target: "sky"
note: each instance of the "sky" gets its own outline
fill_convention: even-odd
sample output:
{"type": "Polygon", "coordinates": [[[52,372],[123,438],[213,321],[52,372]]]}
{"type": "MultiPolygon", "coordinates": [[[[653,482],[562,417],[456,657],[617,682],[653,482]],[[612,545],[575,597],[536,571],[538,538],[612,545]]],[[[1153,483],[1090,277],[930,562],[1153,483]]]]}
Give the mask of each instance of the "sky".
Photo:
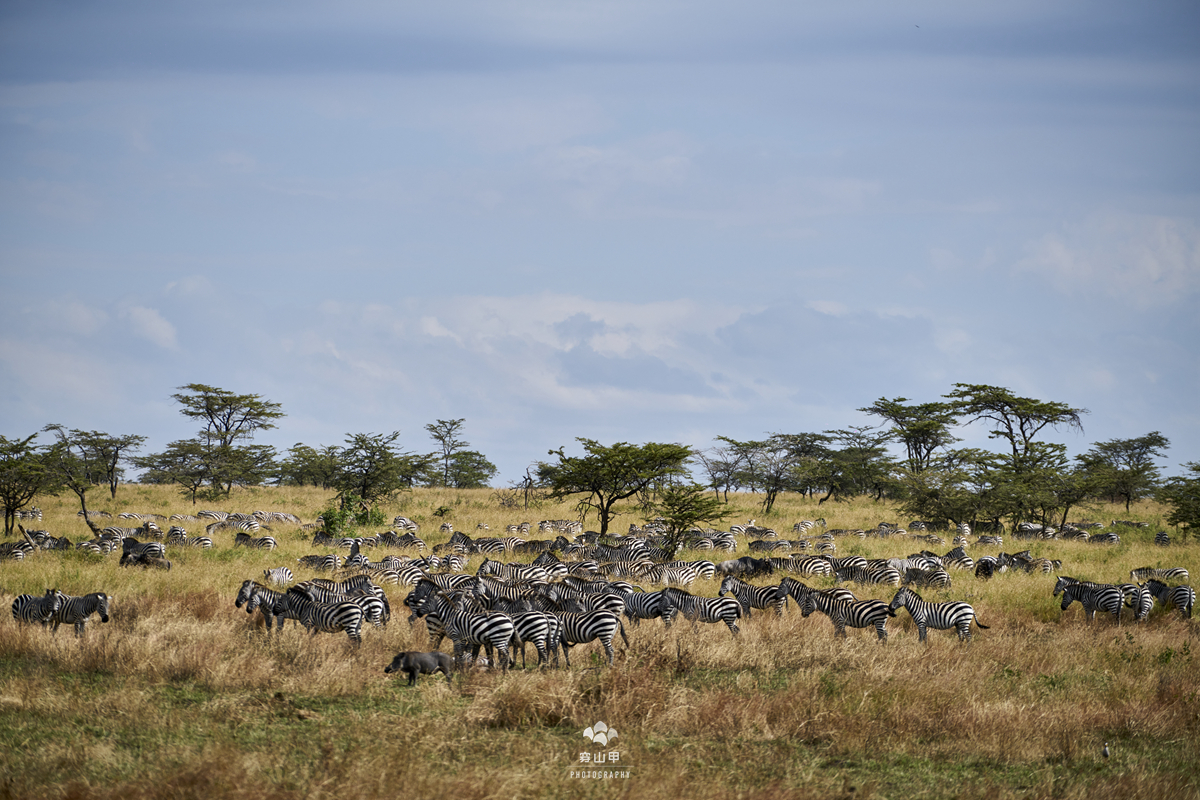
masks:
{"type": "MultiPolygon", "coordinates": [[[[704,450],[720,435],[740,440],[881,423],[858,410],[883,397],[933,403],[961,383],[999,385],[1019,395],[1087,409],[1082,429],[1045,432],[1076,456],[1102,441],[1161,432],[1172,444],[1160,466],[1167,475],[1200,458],[1200,9],[1195,2],[709,2],[211,2],[207,3],[9,1],[0,8],[0,435],[24,438],[49,424],[148,438],[143,455],[198,433],[170,395],[195,382],[279,402],[286,417],[254,441],[276,447],[341,445],[349,434],[399,432],[404,451],[434,451],[425,424],[463,418],[462,437],[499,467],[494,485],[509,485],[553,448],[581,455],[577,436],[609,443],[675,442],[704,450]]],[[[999,449],[978,423],[955,431],[966,444],[999,449]]]]}

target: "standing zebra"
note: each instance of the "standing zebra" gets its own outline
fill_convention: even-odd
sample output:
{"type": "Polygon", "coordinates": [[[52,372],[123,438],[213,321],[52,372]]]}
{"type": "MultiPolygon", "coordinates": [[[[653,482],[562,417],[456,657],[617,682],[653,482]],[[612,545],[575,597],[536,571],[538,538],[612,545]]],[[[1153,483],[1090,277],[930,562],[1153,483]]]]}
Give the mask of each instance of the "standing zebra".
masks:
{"type": "Polygon", "coordinates": [[[713,598],[693,596],[685,591],[673,588],[663,589],[664,605],[663,616],[665,624],[670,625],[678,612],[693,623],[693,628],[700,622],[711,623],[724,622],[735,637],[740,633],[736,620],[742,616],[742,607],[740,602],[732,597],[719,597],[713,598]]]}
{"type": "Polygon", "coordinates": [[[1170,587],[1157,579],[1149,579],[1143,585],[1146,591],[1166,607],[1176,607],[1185,619],[1191,618],[1196,598],[1196,594],[1192,587],[1185,585],[1170,587]]]}
{"type": "Polygon", "coordinates": [[[294,580],[294,576],[291,570],[286,567],[279,567],[277,568],[264,570],[264,582],[281,586],[289,584],[294,580]]]}
{"type": "Polygon", "coordinates": [[[722,597],[731,592],[740,602],[744,613],[748,619],[751,615],[751,609],[774,609],[776,616],[781,616],[787,603],[788,593],[780,590],[779,586],[772,585],[759,587],[745,582],[732,575],[724,577],[717,595],[722,597]]]}
{"type": "Polygon", "coordinates": [[[63,595],[63,600],[59,608],[51,617],[52,625],[52,632],[56,633],[59,625],[64,623],[73,625],[77,637],[84,635],[87,620],[94,613],[99,613],[101,622],[106,624],[109,620],[109,609],[112,598],[102,592],[95,592],[80,597],[63,595]]]}
{"type": "Polygon", "coordinates": [[[1174,579],[1186,581],[1190,579],[1190,572],[1185,568],[1180,567],[1164,568],[1143,567],[1137,569],[1131,570],[1130,575],[1131,580],[1136,581],[1143,581],[1147,579],[1155,579],[1159,581],[1164,581],[1174,579]]]}
{"type": "Polygon", "coordinates": [[[802,616],[806,618],[816,611],[826,614],[834,626],[836,636],[846,637],[846,627],[864,628],[874,626],[880,643],[886,643],[887,639],[886,623],[889,617],[895,617],[896,613],[881,600],[844,600],[822,591],[815,591],[807,594],[801,605],[802,616]]]}
{"type": "Polygon", "coordinates": [[[1118,586],[1124,595],[1126,607],[1134,609],[1134,622],[1142,622],[1146,620],[1153,608],[1155,598],[1145,587],[1135,584],[1122,584],[1118,586]]]}
{"type": "Polygon", "coordinates": [[[454,642],[455,660],[461,664],[464,660],[467,647],[472,647],[472,659],[476,658],[481,646],[486,648],[490,667],[498,661],[506,675],[510,659],[510,643],[516,630],[511,617],[501,613],[484,613],[480,611],[471,611],[466,608],[467,600],[460,595],[457,602],[443,592],[439,591],[425,596],[423,605],[427,617],[434,616],[440,621],[444,633],[454,642]],[[493,660],[493,649],[497,654],[493,660]]]}
{"type": "Polygon", "coordinates": [[[1120,587],[1108,584],[1081,583],[1063,585],[1061,609],[1065,612],[1073,601],[1079,601],[1083,607],[1088,623],[1093,621],[1097,610],[1113,613],[1118,626],[1125,599],[1120,587]]]}
{"type": "Polygon", "coordinates": [[[918,628],[919,641],[925,642],[927,629],[944,630],[955,628],[960,641],[970,641],[972,636],[971,627],[972,620],[980,628],[985,629],[989,627],[979,622],[971,605],[960,601],[953,601],[942,603],[932,603],[923,601],[917,593],[911,589],[903,586],[896,594],[889,605],[889,609],[893,611],[901,607],[907,608],[918,628]]]}
{"type": "Polygon", "coordinates": [[[625,605],[624,614],[633,621],[634,626],[638,626],[641,619],[650,619],[663,617],[664,607],[664,596],[662,591],[646,592],[631,591],[620,593],[625,605]]]}
{"type": "Polygon", "coordinates": [[[629,642],[620,618],[617,614],[604,610],[594,610],[582,613],[565,613],[558,616],[560,624],[560,641],[567,667],[570,668],[569,649],[571,645],[599,640],[604,648],[609,666],[613,664],[614,653],[612,643],[618,630],[628,648],[629,642]]]}
{"type": "Polygon", "coordinates": [[[48,624],[59,610],[66,596],[56,589],[47,589],[45,595],[39,596],[24,594],[15,598],[12,607],[12,613],[15,620],[20,623],[39,623],[44,626],[48,624]]]}
{"type": "Polygon", "coordinates": [[[348,600],[329,603],[322,603],[315,600],[304,587],[294,586],[286,592],[289,608],[297,614],[300,622],[314,637],[317,632],[335,633],[343,630],[355,645],[361,645],[361,629],[365,614],[363,608],[356,602],[348,600]]]}

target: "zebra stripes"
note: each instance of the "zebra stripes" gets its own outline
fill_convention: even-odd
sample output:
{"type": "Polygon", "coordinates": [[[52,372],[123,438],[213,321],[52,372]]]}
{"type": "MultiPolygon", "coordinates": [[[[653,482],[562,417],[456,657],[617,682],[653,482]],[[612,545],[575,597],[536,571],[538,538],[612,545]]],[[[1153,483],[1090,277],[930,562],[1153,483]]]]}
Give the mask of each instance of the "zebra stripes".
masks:
{"type": "Polygon", "coordinates": [[[292,586],[286,594],[290,610],[297,614],[300,623],[314,635],[319,632],[332,633],[343,631],[355,645],[361,645],[361,628],[366,615],[362,606],[357,602],[350,600],[328,603],[323,603],[316,600],[305,586],[292,586]]]}
{"type": "Polygon", "coordinates": [[[56,589],[47,589],[45,595],[37,596],[25,594],[16,597],[12,605],[12,615],[17,622],[29,624],[38,623],[44,626],[50,622],[53,617],[59,610],[66,596],[56,589]]]}
{"type": "Polygon", "coordinates": [[[1187,585],[1171,587],[1158,580],[1152,578],[1145,582],[1144,587],[1156,600],[1166,607],[1173,607],[1179,610],[1183,618],[1191,619],[1197,593],[1191,587],[1187,585]]]}
{"type": "Polygon", "coordinates": [[[614,653],[612,644],[615,634],[619,631],[627,647],[629,642],[622,623],[618,615],[606,610],[594,610],[582,613],[565,613],[558,616],[560,624],[559,641],[562,648],[567,667],[570,668],[569,653],[571,646],[598,640],[604,648],[609,666],[613,665],[614,653]]]}
{"type": "Polygon", "coordinates": [[[972,620],[979,628],[988,629],[977,618],[972,605],[961,601],[953,601],[941,603],[932,603],[922,600],[916,592],[904,586],[896,594],[889,605],[890,611],[905,607],[918,627],[919,641],[925,642],[927,629],[943,630],[956,629],[959,641],[970,641],[972,636],[971,626],[972,620]]]}
{"type": "Polygon", "coordinates": [[[840,599],[825,592],[814,591],[807,594],[801,605],[802,616],[806,618],[814,612],[818,611],[828,616],[834,627],[835,636],[846,637],[846,627],[863,628],[874,626],[880,643],[886,643],[888,636],[886,626],[887,618],[896,616],[895,612],[885,603],[879,600],[850,600],[840,599]]]}
{"type": "Polygon", "coordinates": [[[294,576],[291,570],[286,567],[277,567],[279,568],[267,569],[263,571],[265,583],[283,586],[289,584],[294,580],[294,576]]]}
{"type": "Polygon", "coordinates": [[[1186,581],[1190,580],[1190,575],[1188,570],[1182,567],[1164,568],[1143,567],[1136,569],[1130,571],[1130,579],[1133,581],[1145,581],[1148,579],[1155,579],[1159,581],[1174,580],[1181,580],[1186,581]]]}
{"type": "Polygon", "coordinates": [[[52,631],[56,633],[60,624],[68,624],[73,625],[76,637],[82,636],[85,632],[87,620],[93,613],[98,613],[102,623],[107,623],[109,619],[109,609],[112,598],[102,592],[95,592],[82,596],[64,596],[60,606],[51,617],[52,631]]]}
{"type": "Polygon", "coordinates": [[[1061,608],[1065,612],[1073,602],[1078,601],[1084,609],[1087,621],[1093,622],[1097,610],[1112,613],[1119,626],[1121,612],[1124,606],[1125,597],[1120,588],[1114,585],[1079,582],[1063,585],[1061,608]]]}
{"type": "Polygon", "coordinates": [[[780,586],[756,586],[745,582],[731,575],[724,578],[719,589],[718,596],[722,597],[729,593],[733,594],[741,604],[743,612],[748,619],[754,608],[761,609],[774,609],[776,616],[781,616],[787,603],[788,593],[780,590],[780,586]]]}
{"type": "Polygon", "coordinates": [[[733,597],[721,597],[711,598],[694,596],[683,590],[670,587],[663,590],[664,603],[663,620],[668,627],[678,613],[682,613],[684,617],[693,623],[693,627],[700,622],[711,623],[724,622],[735,637],[740,631],[736,621],[742,617],[742,604],[733,597]]]}

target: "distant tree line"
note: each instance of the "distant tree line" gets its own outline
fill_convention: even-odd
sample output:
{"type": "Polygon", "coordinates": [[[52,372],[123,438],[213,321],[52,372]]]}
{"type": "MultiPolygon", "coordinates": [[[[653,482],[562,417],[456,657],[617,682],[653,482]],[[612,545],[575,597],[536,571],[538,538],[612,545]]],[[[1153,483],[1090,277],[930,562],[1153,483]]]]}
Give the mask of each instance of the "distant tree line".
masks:
{"type": "MultiPolygon", "coordinates": [[[[1097,443],[1071,460],[1064,445],[1043,440],[1049,430],[1081,430],[1086,409],[1016,395],[1002,387],[960,383],[934,403],[882,398],[859,410],[877,423],[819,432],[769,433],[749,442],[722,436],[708,450],[661,443],[607,445],[581,438],[584,455],[568,455],[563,447],[549,452],[556,460],[536,462],[509,492],[522,495],[527,508],[532,497],[575,498],[580,516],[594,514],[604,533],[621,503],[635,503],[647,514],[657,514],[676,536],[695,525],[722,519],[730,491],[758,493],[763,513],[769,515],[781,493],[799,493],[823,503],[864,496],[894,501],[911,518],[946,524],[1031,520],[1055,525],[1083,503],[1099,499],[1126,504],[1154,496],[1169,507],[1168,523],[1185,529],[1200,527],[1200,462],[1185,463],[1186,475],[1164,481],[1154,460],[1164,458],[1170,442],[1160,432],[1097,443]],[[981,424],[1002,445],[998,451],[957,447],[956,428],[981,424]]],[[[235,487],[269,484],[315,486],[336,491],[342,507],[374,507],[415,486],[487,487],[498,469],[462,437],[465,419],[438,420],[424,427],[437,449],[423,454],[400,447],[400,433],[348,433],[342,445],[295,445],[280,457],[274,448],[252,442],[258,431],[273,429],[284,414],[279,403],[202,384],[188,384],[172,395],[183,415],[201,426],[194,437],[171,442],[161,453],[138,455],[146,437],[45,426],[53,441],[39,446],[36,433],[21,440],[0,436],[0,495],[7,534],[13,530],[16,514],[38,495],[71,490],[86,512],[88,491],[101,486],[114,498],[127,468],[141,469],[140,482],[176,485],[193,503],[229,497],[235,487]]]]}

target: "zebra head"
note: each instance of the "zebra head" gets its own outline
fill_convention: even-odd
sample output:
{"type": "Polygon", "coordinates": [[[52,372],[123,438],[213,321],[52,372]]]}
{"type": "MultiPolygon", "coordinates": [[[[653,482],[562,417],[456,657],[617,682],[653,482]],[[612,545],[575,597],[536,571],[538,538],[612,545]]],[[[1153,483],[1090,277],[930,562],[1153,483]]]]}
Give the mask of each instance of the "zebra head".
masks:
{"type": "Polygon", "coordinates": [[[889,605],[889,611],[893,612],[897,609],[903,607],[908,607],[907,604],[912,600],[920,600],[919,596],[913,591],[906,587],[899,589],[889,605]]]}
{"type": "Polygon", "coordinates": [[[96,610],[100,617],[101,622],[105,623],[109,622],[109,609],[112,598],[103,592],[99,592],[94,595],[96,599],[96,610]]]}
{"type": "Polygon", "coordinates": [[[47,589],[45,597],[46,602],[43,605],[43,609],[46,613],[41,621],[44,622],[48,621],[58,613],[66,600],[66,596],[57,589],[47,589]]]}
{"type": "Polygon", "coordinates": [[[802,617],[807,618],[814,612],[817,610],[817,600],[815,591],[805,595],[805,596],[800,603],[800,606],[802,617]]]}
{"type": "MultiPolygon", "coordinates": [[[[1064,592],[1066,588],[1078,582],[1076,579],[1066,576],[1060,576],[1057,580],[1053,592],[1053,596],[1057,597],[1059,594],[1064,592]]],[[[1068,606],[1064,605],[1064,609],[1068,606]]]]}
{"type": "MultiPolygon", "coordinates": [[[[235,607],[239,608],[256,597],[255,586],[255,582],[248,578],[241,586],[235,602],[235,607]]],[[[254,608],[247,608],[248,613],[252,613],[254,608]]]]}

